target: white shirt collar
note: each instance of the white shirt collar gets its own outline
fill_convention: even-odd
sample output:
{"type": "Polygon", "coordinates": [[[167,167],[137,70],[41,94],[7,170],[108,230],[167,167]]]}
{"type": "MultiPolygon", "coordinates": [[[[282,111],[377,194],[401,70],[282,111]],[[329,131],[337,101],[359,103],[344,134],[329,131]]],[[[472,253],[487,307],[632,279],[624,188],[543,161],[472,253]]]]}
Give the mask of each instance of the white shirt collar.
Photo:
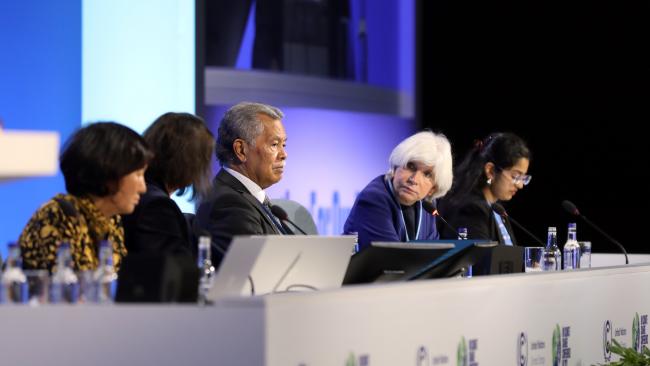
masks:
{"type": "Polygon", "coordinates": [[[232,175],[234,177],[243,184],[248,191],[261,203],[263,203],[266,197],[265,191],[257,184],[249,178],[238,172],[231,169],[227,167],[223,166],[222,168],[232,175]]]}

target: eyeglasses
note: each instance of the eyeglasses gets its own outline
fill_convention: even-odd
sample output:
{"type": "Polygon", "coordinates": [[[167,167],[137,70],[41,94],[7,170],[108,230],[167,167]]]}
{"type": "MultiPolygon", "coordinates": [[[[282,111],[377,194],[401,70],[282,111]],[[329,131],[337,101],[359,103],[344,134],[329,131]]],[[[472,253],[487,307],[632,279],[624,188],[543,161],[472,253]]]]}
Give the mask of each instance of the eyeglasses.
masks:
{"type": "Polygon", "coordinates": [[[523,174],[513,173],[511,171],[498,167],[496,167],[500,170],[506,172],[507,170],[508,174],[506,174],[510,177],[515,185],[521,184],[525,186],[529,184],[532,178],[532,176],[523,174]]]}

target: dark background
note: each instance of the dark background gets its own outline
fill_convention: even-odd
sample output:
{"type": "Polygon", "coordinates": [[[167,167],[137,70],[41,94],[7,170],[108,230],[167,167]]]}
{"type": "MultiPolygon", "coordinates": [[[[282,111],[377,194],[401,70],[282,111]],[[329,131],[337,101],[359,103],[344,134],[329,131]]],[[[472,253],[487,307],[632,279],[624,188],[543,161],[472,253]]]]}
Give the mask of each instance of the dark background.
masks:
{"type": "MultiPolygon", "coordinates": [[[[650,252],[646,237],[648,197],[646,190],[648,179],[647,159],[650,140],[644,131],[650,118],[650,59],[647,54],[650,43],[650,2],[594,2],[590,1],[554,2],[418,0],[418,53],[417,114],[421,126],[445,133],[452,142],[456,161],[460,161],[474,140],[494,131],[513,131],[529,142],[533,155],[529,173],[534,176],[530,184],[505,205],[511,215],[545,241],[546,226],[558,226],[560,243],[566,241],[566,227],[571,218],[560,207],[561,200],[573,200],[581,212],[625,245],[629,252],[650,252]]],[[[578,220],[578,240],[593,240],[593,252],[617,252],[615,247],[578,220]]],[[[519,241],[529,245],[533,243],[522,232],[516,232],[519,241]]]]}
{"type": "MultiPolygon", "coordinates": [[[[420,126],[445,133],[452,143],[456,162],[460,161],[473,142],[491,132],[512,131],[527,140],[533,153],[530,171],[533,181],[505,205],[511,215],[544,240],[548,226],[558,226],[560,244],[565,241],[567,223],[572,220],[559,205],[564,200],[572,200],[583,213],[624,244],[630,252],[650,252],[650,246],[645,244],[646,207],[650,201],[646,192],[648,173],[646,159],[650,141],[643,131],[650,118],[650,1],[564,1],[525,2],[510,0],[416,0],[416,76],[417,119],[420,126]]],[[[350,78],[344,63],[335,57],[322,65],[343,65],[321,69],[306,66],[295,60],[289,64],[278,51],[288,44],[306,50],[325,50],[331,55],[342,55],[348,47],[340,29],[347,23],[349,2],[342,0],[312,2],[296,0],[257,0],[257,26],[260,34],[273,37],[256,39],[253,62],[255,68],[338,78],[350,78]],[[300,25],[312,30],[298,32],[299,39],[289,30],[300,25]],[[299,24],[294,19],[306,20],[299,24]]],[[[233,66],[252,1],[215,1],[207,3],[206,14],[212,21],[206,27],[207,65],[233,66]],[[228,60],[213,57],[228,55],[228,60]]],[[[594,252],[616,252],[617,248],[578,220],[578,239],[592,240],[594,252]]],[[[517,232],[518,240],[528,246],[534,243],[524,233],[517,232]]]]}

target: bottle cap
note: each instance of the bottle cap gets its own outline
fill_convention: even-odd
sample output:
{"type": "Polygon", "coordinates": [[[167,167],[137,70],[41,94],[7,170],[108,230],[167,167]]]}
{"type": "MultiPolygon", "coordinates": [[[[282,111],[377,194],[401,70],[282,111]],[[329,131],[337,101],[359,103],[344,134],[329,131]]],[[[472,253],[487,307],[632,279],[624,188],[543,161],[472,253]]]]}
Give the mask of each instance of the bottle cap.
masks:
{"type": "Polygon", "coordinates": [[[209,236],[200,236],[199,239],[198,247],[201,248],[205,249],[210,247],[211,241],[211,237],[209,236]]]}

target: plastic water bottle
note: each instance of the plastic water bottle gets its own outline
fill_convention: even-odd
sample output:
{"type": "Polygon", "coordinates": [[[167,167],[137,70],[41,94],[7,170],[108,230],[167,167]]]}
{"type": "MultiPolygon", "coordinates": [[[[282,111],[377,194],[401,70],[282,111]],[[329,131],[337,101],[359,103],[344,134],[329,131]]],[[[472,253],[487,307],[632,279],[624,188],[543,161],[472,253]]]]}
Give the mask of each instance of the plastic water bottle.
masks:
{"type": "Polygon", "coordinates": [[[563,251],[563,258],[564,270],[569,270],[576,269],[580,268],[580,246],[577,240],[576,229],[576,223],[569,223],[568,230],[568,237],[567,241],[564,246],[563,251]]]}
{"type": "Polygon", "coordinates": [[[458,230],[458,240],[468,240],[468,229],[465,227],[459,227],[458,230]]]}
{"type": "Polygon", "coordinates": [[[101,303],[112,303],[114,300],[116,290],[117,278],[113,264],[113,249],[111,243],[106,240],[100,241],[99,252],[99,263],[98,267],[93,274],[94,299],[91,300],[101,303]]]}
{"type": "Polygon", "coordinates": [[[52,276],[50,291],[50,302],[55,304],[64,303],[76,303],[79,296],[79,283],[78,278],[74,271],[69,243],[60,243],[57,253],[57,261],[56,270],[52,276]]]}
{"type": "Polygon", "coordinates": [[[201,274],[199,282],[199,303],[204,304],[209,303],[208,294],[212,286],[215,272],[215,269],[211,261],[211,236],[200,236],[198,246],[198,266],[201,274]]]}
{"type": "Polygon", "coordinates": [[[9,243],[8,248],[8,255],[1,281],[2,285],[1,298],[2,302],[13,303],[23,303],[27,301],[28,294],[26,277],[22,269],[22,260],[19,246],[15,243],[9,243]]]}
{"type": "MultiPolygon", "coordinates": [[[[458,230],[458,240],[468,240],[468,229],[465,227],[459,227],[458,230]]],[[[471,278],[473,275],[473,266],[469,265],[466,270],[461,273],[461,277],[467,278],[471,278]]]]}
{"type": "Polygon", "coordinates": [[[562,255],[558,246],[557,245],[557,231],[556,227],[548,227],[547,243],[544,252],[544,256],[542,266],[543,271],[556,271],[561,270],[561,257],[562,255]]]}

